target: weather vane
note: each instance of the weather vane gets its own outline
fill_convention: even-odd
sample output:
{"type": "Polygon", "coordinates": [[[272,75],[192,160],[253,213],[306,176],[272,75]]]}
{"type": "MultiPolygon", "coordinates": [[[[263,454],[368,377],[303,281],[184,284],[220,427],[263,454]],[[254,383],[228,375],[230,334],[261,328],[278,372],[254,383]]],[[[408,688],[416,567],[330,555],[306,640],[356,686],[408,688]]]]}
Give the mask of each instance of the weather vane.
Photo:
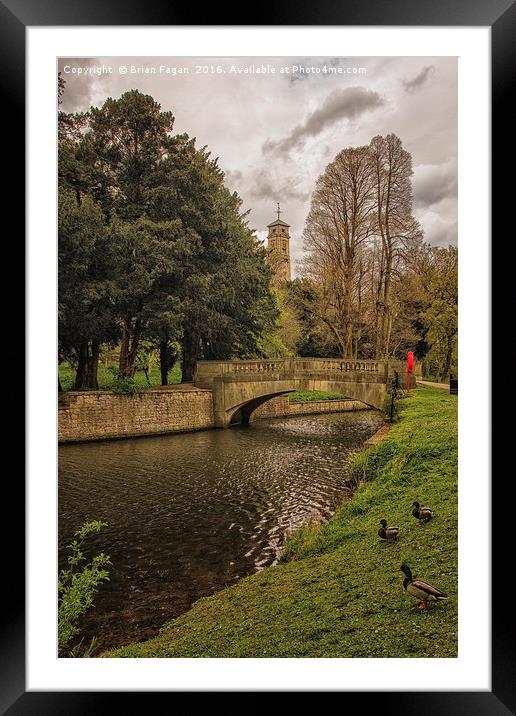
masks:
{"type": "Polygon", "coordinates": [[[277,202],[277,208],[278,206],[277,210],[278,220],[280,219],[280,213],[282,213],[280,209],[280,204],[281,203],[277,202]]]}

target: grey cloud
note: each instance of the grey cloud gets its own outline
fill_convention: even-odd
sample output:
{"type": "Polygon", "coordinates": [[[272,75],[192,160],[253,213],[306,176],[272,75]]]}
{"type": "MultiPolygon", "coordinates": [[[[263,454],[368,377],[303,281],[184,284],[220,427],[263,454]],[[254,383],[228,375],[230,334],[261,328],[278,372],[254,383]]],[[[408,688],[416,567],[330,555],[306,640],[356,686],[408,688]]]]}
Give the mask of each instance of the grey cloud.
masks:
{"type": "Polygon", "coordinates": [[[454,162],[446,162],[448,163],[437,165],[421,165],[415,168],[414,177],[414,202],[416,207],[420,209],[431,206],[447,198],[453,198],[457,196],[457,170],[454,162]]]}
{"type": "MultiPolygon", "coordinates": [[[[310,59],[304,58],[300,60],[296,60],[291,64],[296,65],[302,65],[320,68],[325,65],[331,67],[337,67],[340,65],[344,58],[331,58],[320,61],[314,61],[310,59]]],[[[309,79],[313,75],[299,71],[287,76],[289,84],[294,84],[297,82],[309,79]]],[[[319,73],[316,78],[331,78],[332,74],[327,74],[319,73]]]]}
{"type": "Polygon", "coordinates": [[[69,71],[65,72],[64,67],[77,68],[93,68],[100,64],[98,58],[75,58],[71,59],[67,58],[66,60],[60,59],[58,68],[65,83],[65,87],[62,99],[62,111],[69,112],[85,111],[89,109],[93,102],[94,94],[99,87],[104,85],[108,86],[110,79],[110,75],[83,74],[79,76],[69,71]]]}
{"type": "Polygon", "coordinates": [[[457,223],[453,216],[441,216],[430,212],[418,217],[424,229],[424,237],[427,242],[434,246],[441,246],[445,247],[449,245],[457,245],[457,223]]]}
{"type": "Polygon", "coordinates": [[[429,65],[424,67],[413,79],[409,80],[402,80],[402,83],[406,92],[411,93],[416,91],[421,88],[421,86],[425,84],[431,75],[435,71],[435,67],[433,65],[429,65]]]}
{"type": "Polygon", "coordinates": [[[376,92],[359,86],[336,90],[327,96],[320,108],[311,113],[303,123],[296,126],[285,138],[275,141],[268,139],[263,145],[262,149],[265,154],[274,151],[287,155],[292,149],[303,146],[307,138],[316,136],[326,128],[343,119],[352,121],[364,113],[378,108],[385,104],[385,100],[376,92]]]}
{"type": "Polygon", "coordinates": [[[242,171],[238,170],[227,170],[225,173],[225,177],[226,179],[230,184],[239,183],[243,180],[243,175],[242,171]]]}
{"type": "Polygon", "coordinates": [[[267,200],[269,199],[273,201],[291,199],[305,201],[311,193],[298,189],[299,179],[290,177],[278,182],[267,169],[262,169],[254,172],[251,178],[252,184],[248,195],[254,198],[267,200]]]}

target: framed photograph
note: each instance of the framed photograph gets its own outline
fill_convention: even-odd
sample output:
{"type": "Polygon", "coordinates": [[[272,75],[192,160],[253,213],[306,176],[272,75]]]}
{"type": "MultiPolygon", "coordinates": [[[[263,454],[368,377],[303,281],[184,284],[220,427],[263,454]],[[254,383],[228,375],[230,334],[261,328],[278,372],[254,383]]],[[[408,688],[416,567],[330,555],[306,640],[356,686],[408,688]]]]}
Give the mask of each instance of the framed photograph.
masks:
{"type": "MultiPolygon", "coordinates": [[[[360,8],[298,7],[294,19],[283,5],[243,26],[209,8],[201,26],[190,10],[129,3],[104,7],[4,0],[0,8],[10,145],[27,147],[27,405],[26,551],[8,560],[14,603],[2,631],[0,707],[8,714],[100,712],[123,692],[341,691],[391,712],[515,713],[512,650],[506,628],[506,598],[494,575],[505,524],[491,534],[490,355],[491,218],[509,190],[497,181],[491,200],[491,138],[509,133],[507,116],[497,106],[509,92],[515,6],[507,0],[486,5],[429,3],[362,4],[360,8]]],[[[8,207],[23,181],[19,157],[8,193],[8,207]]],[[[24,504],[14,487],[11,504],[24,504]]]]}

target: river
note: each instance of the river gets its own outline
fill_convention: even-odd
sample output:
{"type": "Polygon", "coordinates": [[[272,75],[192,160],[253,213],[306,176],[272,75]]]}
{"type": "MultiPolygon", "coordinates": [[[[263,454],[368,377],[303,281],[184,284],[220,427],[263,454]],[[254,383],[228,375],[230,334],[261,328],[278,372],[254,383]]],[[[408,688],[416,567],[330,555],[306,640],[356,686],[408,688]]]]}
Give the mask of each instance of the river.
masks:
{"type": "Polygon", "coordinates": [[[346,456],[375,432],[383,422],[380,413],[372,410],[255,421],[251,426],[184,434],[59,446],[59,567],[64,567],[66,556],[65,545],[71,541],[74,531],[87,519],[101,519],[109,524],[90,539],[86,556],[102,551],[111,556],[110,581],[102,584],[94,606],[83,618],[80,627],[87,640],[96,635],[100,650],[152,637],[166,621],[186,611],[193,602],[277,561],[285,535],[306,522],[327,520],[346,495],[346,456]]]}

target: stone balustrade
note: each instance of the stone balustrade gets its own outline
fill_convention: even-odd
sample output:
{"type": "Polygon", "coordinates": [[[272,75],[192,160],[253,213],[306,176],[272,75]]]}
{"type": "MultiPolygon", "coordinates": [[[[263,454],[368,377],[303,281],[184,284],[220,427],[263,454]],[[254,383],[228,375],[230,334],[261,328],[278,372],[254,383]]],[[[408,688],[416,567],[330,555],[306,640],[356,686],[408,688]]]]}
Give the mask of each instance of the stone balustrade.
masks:
{"type": "Polygon", "coordinates": [[[198,361],[195,382],[207,381],[220,377],[256,376],[287,375],[291,377],[328,373],[334,374],[351,373],[370,373],[382,377],[386,375],[387,361],[350,359],[336,359],[298,358],[296,359],[247,360],[219,361],[198,361]]]}

